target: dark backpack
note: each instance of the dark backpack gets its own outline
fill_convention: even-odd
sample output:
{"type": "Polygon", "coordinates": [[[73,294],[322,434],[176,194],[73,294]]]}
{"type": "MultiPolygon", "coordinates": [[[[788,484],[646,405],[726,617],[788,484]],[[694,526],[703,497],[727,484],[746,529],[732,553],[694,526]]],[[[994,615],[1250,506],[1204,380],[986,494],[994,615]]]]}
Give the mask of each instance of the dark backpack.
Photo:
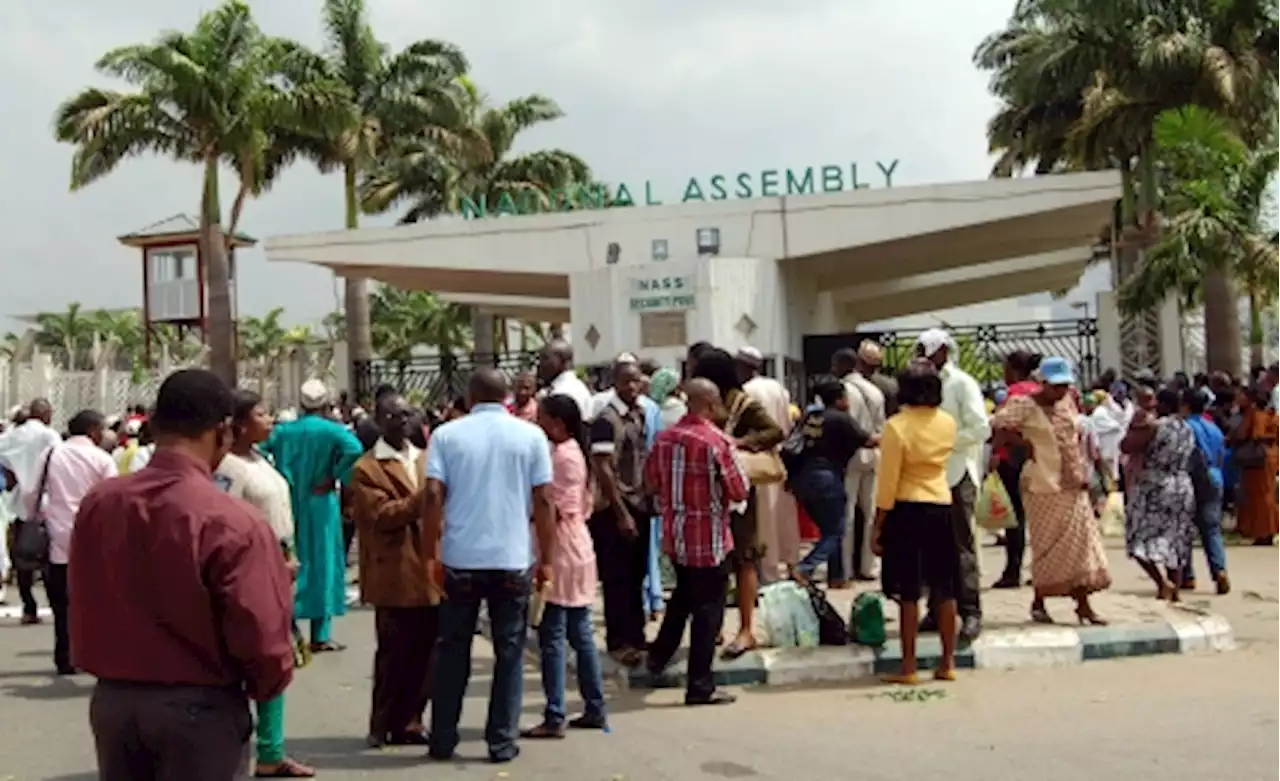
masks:
{"type": "Polygon", "coordinates": [[[1188,471],[1192,482],[1197,506],[1201,506],[1214,500],[1216,491],[1211,479],[1207,459],[1203,451],[1197,445],[1192,452],[1188,461],[1188,471]]]}
{"type": "Polygon", "coordinates": [[[819,626],[819,645],[846,645],[849,640],[847,625],[827,599],[824,592],[811,582],[801,584],[807,593],[811,605],[817,617],[819,626]]]}

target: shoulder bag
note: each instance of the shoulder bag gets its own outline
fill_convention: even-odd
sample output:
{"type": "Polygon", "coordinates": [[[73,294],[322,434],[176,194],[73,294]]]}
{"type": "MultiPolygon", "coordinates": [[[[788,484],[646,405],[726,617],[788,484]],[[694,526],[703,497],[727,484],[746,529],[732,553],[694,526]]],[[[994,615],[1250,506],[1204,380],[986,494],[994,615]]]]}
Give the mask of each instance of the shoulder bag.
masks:
{"type": "MultiPolygon", "coordinates": [[[[786,470],[776,448],[758,452],[752,452],[737,448],[737,456],[753,486],[781,484],[786,480],[786,470]]],[[[740,392],[731,409],[724,430],[731,438],[743,414],[751,401],[750,397],[744,392],[740,392]]]]}
{"type": "MultiPolygon", "coordinates": [[[[1235,464],[1244,469],[1253,469],[1262,468],[1266,463],[1266,449],[1262,440],[1251,437],[1236,446],[1232,452],[1232,457],[1235,464]]],[[[1254,430],[1255,424],[1252,414],[1240,423],[1251,435],[1254,430]]]]}
{"type": "Polygon", "coordinates": [[[16,522],[13,544],[10,555],[13,564],[19,571],[35,571],[44,569],[49,562],[50,540],[46,523],[40,514],[48,478],[49,463],[57,446],[55,445],[46,457],[38,485],[33,509],[30,518],[16,522]]]}

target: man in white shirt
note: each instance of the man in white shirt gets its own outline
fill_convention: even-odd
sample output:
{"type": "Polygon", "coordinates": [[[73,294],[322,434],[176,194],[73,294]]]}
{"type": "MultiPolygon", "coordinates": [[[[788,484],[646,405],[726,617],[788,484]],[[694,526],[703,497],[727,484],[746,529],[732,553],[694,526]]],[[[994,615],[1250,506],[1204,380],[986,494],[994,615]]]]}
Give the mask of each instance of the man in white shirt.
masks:
{"type": "MultiPolygon", "coordinates": [[[[34,399],[26,410],[26,419],[0,436],[0,465],[10,473],[18,486],[9,488],[18,496],[28,490],[34,491],[44,466],[43,456],[50,448],[61,442],[61,437],[50,426],[54,410],[46,399],[34,399]]],[[[40,622],[33,592],[34,572],[19,570],[16,575],[23,608],[22,624],[35,624],[40,622]]],[[[14,502],[19,522],[24,514],[22,501],[14,502]]]]}
{"type": "Polygon", "coordinates": [[[574,371],[573,347],[567,342],[562,340],[553,340],[545,345],[540,352],[538,368],[538,377],[546,385],[540,395],[567,395],[575,400],[585,421],[590,419],[592,410],[592,394],[582,380],[578,378],[574,371]]]}
{"type": "MultiPolygon", "coordinates": [[[[933,328],[921,333],[916,344],[916,353],[930,360],[938,368],[942,383],[942,409],[955,419],[957,427],[956,447],[947,465],[947,478],[952,490],[953,529],[959,550],[961,580],[957,602],[961,623],[960,637],[968,642],[975,639],[981,632],[980,563],[975,543],[974,509],[978,487],[981,481],[982,450],[991,433],[984,397],[978,383],[951,359],[959,356],[955,343],[945,330],[933,328]]],[[[922,629],[933,631],[937,626],[932,611],[922,623],[922,629]]]]}
{"type": "MultiPolygon", "coordinates": [[[[848,516],[837,574],[868,581],[879,578],[879,562],[871,550],[871,531],[875,516],[875,496],[876,476],[879,463],[879,450],[874,448],[862,448],[849,463],[846,475],[846,488],[849,503],[848,516]]],[[[861,343],[856,353],[848,347],[837,351],[832,360],[833,374],[843,380],[850,414],[863,430],[878,438],[883,432],[885,421],[885,399],[882,391],[869,378],[882,361],[882,349],[875,343],[867,339],[861,343]]]]}
{"type": "Polygon", "coordinates": [[[98,484],[118,474],[113,458],[101,446],[104,429],[104,417],[94,410],[82,410],[68,422],[69,439],[49,449],[46,460],[43,496],[40,481],[28,485],[22,493],[27,517],[43,517],[49,536],[49,563],[44,576],[44,583],[55,625],[54,661],[59,675],[70,675],[76,672],[71,662],[68,629],[68,605],[67,574],[71,537],[82,499],[98,484]]]}

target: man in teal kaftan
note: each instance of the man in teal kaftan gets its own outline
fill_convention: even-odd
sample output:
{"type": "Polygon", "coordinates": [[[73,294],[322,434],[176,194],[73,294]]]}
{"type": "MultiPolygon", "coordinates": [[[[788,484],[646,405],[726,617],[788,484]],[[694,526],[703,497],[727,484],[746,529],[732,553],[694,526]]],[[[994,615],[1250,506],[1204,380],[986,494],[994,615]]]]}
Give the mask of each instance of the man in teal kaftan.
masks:
{"type": "Polygon", "coordinates": [[[340,650],[342,646],[332,639],[332,619],[346,612],[346,567],[337,484],[348,479],[351,468],[364,451],[360,442],[346,427],[326,417],[328,393],[322,382],[314,380],[304,383],[301,394],[303,413],[297,420],[279,423],[263,447],[272,457],[275,465],[289,483],[295,524],[295,550],[300,567],[296,579],[295,618],[311,620],[311,644],[314,651],[340,650]]]}

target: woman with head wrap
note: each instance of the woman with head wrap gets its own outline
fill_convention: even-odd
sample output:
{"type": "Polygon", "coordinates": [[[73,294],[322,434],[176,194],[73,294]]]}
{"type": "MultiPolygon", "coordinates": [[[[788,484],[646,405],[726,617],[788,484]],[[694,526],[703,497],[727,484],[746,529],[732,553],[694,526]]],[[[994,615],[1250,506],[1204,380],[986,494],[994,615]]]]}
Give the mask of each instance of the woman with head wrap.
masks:
{"type": "Polygon", "coordinates": [[[660,408],[660,423],[659,430],[663,430],[671,426],[686,414],[687,408],[677,391],[680,381],[679,374],[670,368],[661,367],[650,376],[648,395],[660,408]]]}

